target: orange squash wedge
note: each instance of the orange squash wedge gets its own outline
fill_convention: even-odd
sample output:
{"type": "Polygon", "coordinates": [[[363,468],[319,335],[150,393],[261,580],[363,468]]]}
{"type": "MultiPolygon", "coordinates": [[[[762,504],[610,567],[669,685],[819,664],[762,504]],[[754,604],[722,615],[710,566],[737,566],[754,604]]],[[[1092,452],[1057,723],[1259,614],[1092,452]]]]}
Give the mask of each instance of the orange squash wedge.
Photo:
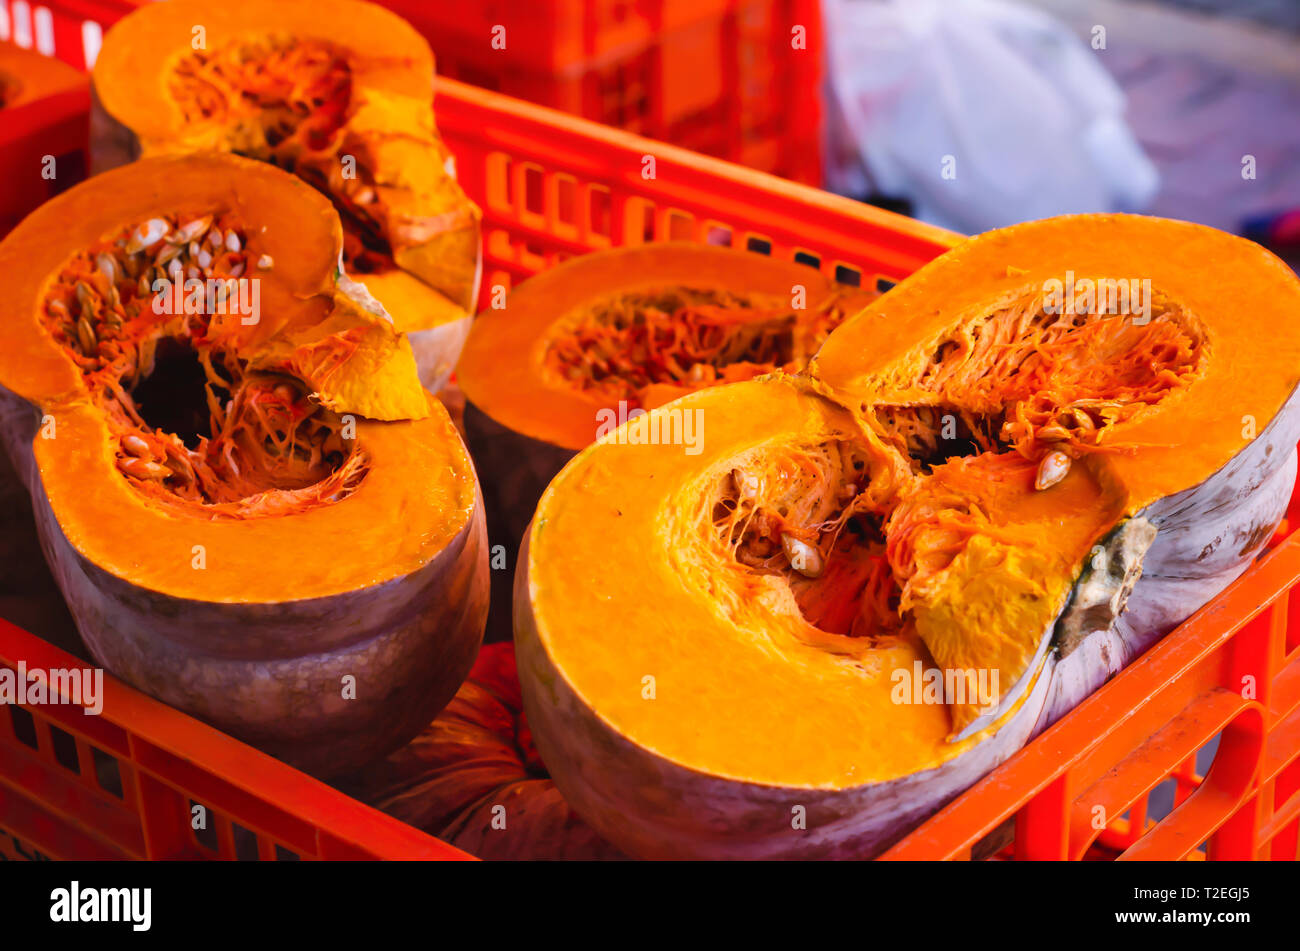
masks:
{"type": "Polygon", "coordinates": [[[1033,222],[975,237],[927,265],[833,332],[805,371],[696,392],[631,422],[577,455],[542,496],[516,571],[515,628],[526,711],[540,752],[562,793],[600,834],[633,855],[656,858],[861,857],[877,853],[989,771],[1238,576],[1272,536],[1294,486],[1300,422],[1300,280],[1256,244],[1199,225],[1134,216],[1096,215],[1033,222]],[[707,433],[701,453],[688,456],[672,437],[692,414],[707,433]]]}
{"type": "Polygon", "coordinates": [[[71,90],[83,89],[86,85],[85,76],[61,61],[6,41],[0,41],[0,109],[14,108],[71,90]]]}
{"type": "Polygon", "coordinates": [[[474,659],[487,613],[487,564],[482,506],[472,463],[442,404],[421,388],[411,347],[378,303],[339,269],[342,228],[329,200],[291,175],[264,163],[211,153],[141,160],[80,184],[37,209],[0,244],[0,437],[31,495],[44,551],[89,651],[109,670],[147,692],[301,767],[323,774],[353,768],[406,742],[452,697],[474,659]]]}
{"type": "Polygon", "coordinates": [[[92,160],[96,172],[139,157],[209,150],[230,151],[285,167],[331,197],[344,220],[346,269],[386,305],[396,325],[412,342],[425,386],[435,392],[449,376],[468,332],[477,296],[480,267],[479,211],[455,182],[454,162],[436,130],[432,105],[433,57],[426,42],[405,21],[377,5],[351,0],[285,0],[275,3],[239,0],[215,6],[198,0],[145,5],[113,26],[106,37],[93,73],[92,160]]]}
{"type": "MultiPolygon", "coordinates": [[[[835,325],[875,296],[875,292],[839,285],[812,268],[748,252],[693,243],[667,242],[621,248],[578,257],[531,278],[510,293],[502,309],[487,308],[478,316],[456,372],[466,397],[465,430],[487,497],[490,540],[514,557],[543,490],[576,452],[625,420],[698,389],[752,378],[777,369],[800,370],[835,325]]],[[[509,610],[494,610],[489,621],[489,639],[511,636],[509,610]]],[[[509,572],[494,572],[493,605],[510,604],[509,572]]]]}

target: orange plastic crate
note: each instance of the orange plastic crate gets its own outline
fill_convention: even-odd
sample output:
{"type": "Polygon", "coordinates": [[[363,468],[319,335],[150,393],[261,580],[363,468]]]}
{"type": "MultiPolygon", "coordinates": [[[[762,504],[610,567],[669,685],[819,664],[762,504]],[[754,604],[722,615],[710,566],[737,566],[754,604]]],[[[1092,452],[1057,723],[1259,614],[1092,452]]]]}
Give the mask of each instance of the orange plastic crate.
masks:
{"type": "Polygon", "coordinates": [[[439,74],[809,184],[821,182],[821,89],[823,47],[818,0],[516,0],[469,4],[429,3],[422,0],[379,0],[414,24],[434,49],[439,74]]]}
{"type": "MultiPolygon", "coordinates": [[[[1229,589],[1037,740],[889,851],[887,858],[966,858],[988,854],[1018,858],[1197,858],[1265,858],[1296,858],[1300,817],[1300,623],[1288,628],[1287,615],[1300,609],[1300,507],[1296,501],[1270,552],[1229,589]],[[1147,797],[1162,781],[1175,784],[1178,808],[1157,823],[1146,820],[1147,797]],[[1214,764],[1203,778],[1195,769],[1195,752],[1218,736],[1214,764]],[[1242,696],[1242,677],[1253,677],[1254,697],[1242,696]]],[[[704,240],[802,261],[850,283],[897,280],[950,246],[958,236],[834,196],[451,81],[439,81],[438,122],[458,161],[460,180],[484,209],[485,301],[492,293],[572,255],[616,245],[663,239],[704,240]],[[645,155],[656,157],[656,178],[642,178],[645,155]]],[[[70,706],[0,707],[0,851],[16,857],[183,857],[330,858],[463,857],[456,851],[106,676],[105,712],[96,718],[70,706]],[[196,802],[209,812],[209,831],[196,836],[189,820],[196,802]]],[[[78,659],[0,621],[0,665],[40,668],[79,667],[78,659]]]]}

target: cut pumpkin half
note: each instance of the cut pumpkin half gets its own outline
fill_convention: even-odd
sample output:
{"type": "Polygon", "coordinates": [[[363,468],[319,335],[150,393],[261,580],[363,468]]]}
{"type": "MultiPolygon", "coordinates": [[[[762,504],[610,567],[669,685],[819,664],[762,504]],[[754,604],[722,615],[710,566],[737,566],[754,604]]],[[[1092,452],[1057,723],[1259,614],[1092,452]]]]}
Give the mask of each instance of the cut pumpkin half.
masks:
{"type": "MultiPolygon", "coordinates": [[[[693,243],[669,242],[628,247],[581,256],[530,278],[510,293],[503,308],[487,308],[477,317],[456,375],[467,398],[464,427],[488,499],[489,537],[514,556],[544,488],[576,452],[629,418],[703,388],[750,379],[776,370],[799,371],[838,323],[873,299],[875,292],[836,284],[815,269],[754,253],[693,243]]],[[[488,639],[511,636],[509,609],[492,612],[488,639]]],[[[494,575],[494,604],[510,604],[508,574],[494,575]]]]}
{"type": "Polygon", "coordinates": [[[1195,224],[1104,214],[1037,221],[973,238],[926,266],[832,332],[806,370],[694,393],[628,423],[574,458],[542,497],[516,572],[515,629],[526,710],[540,751],[560,790],[598,832],[631,854],[647,857],[864,857],[879,852],[1023,745],[1240,574],[1273,534],[1295,483],[1300,381],[1300,282],[1280,261],[1255,244],[1195,224]],[[690,415],[707,436],[692,456],[663,434],[681,431],[690,415]]]}
{"type": "Polygon", "coordinates": [[[45,553],[90,652],[108,669],[147,692],[304,768],[324,774],[357,766],[407,741],[453,696],[475,656],[486,616],[487,570],[483,513],[472,463],[444,408],[420,385],[410,344],[376,302],[338,268],[343,232],[331,202],[293,176],[264,163],[211,153],[143,160],[87,181],[43,205],[0,243],[0,436],[31,494],[45,553]]]}
{"type": "Polygon", "coordinates": [[[396,325],[412,342],[425,386],[436,392],[450,375],[468,333],[478,291],[480,263],[479,211],[456,184],[453,160],[435,129],[432,101],[433,58],[426,42],[405,21],[379,6],[357,0],[286,0],[272,4],[249,0],[214,5],[196,0],[144,5],[114,25],[106,37],[93,73],[92,159],[97,172],[140,157],[210,150],[230,151],[290,170],[331,198],[344,222],[344,266],[388,308],[396,325]]]}

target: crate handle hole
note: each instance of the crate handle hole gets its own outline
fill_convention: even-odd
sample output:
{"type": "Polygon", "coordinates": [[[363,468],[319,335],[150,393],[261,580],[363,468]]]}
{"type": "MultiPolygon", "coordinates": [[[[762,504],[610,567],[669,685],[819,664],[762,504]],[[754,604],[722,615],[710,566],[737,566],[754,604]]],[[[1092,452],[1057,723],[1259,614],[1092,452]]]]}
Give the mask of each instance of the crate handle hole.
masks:
{"type": "Polygon", "coordinates": [[[22,706],[13,705],[9,707],[11,714],[13,732],[18,741],[34,750],[39,749],[39,744],[36,727],[35,719],[31,713],[22,706]]]}
{"type": "Polygon", "coordinates": [[[91,753],[97,781],[101,789],[119,799],[124,799],[124,791],[119,763],[116,758],[109,755],[98,748],[91,746],[91,753]]]}

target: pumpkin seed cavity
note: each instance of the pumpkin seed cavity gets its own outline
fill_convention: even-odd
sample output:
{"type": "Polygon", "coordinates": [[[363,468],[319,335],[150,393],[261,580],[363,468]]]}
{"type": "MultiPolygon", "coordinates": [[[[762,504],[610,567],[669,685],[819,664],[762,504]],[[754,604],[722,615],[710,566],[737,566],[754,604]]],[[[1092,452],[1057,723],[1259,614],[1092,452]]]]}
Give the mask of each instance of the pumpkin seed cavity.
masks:
{"type": "Polygon", "coordinates": [[[848,316],[835,296],[810,311],[794,310],[788,298],[743,295],[711,288],[671,287],[620,294],[595,303],[557,323],[545,344],[544,368],[554,385],[593,395],[609,406],[624,400],[630,409],[658,405],[692,390],[725,383],[747,380],[778,370],[800,371],[830,332],[848,316]]]}
{"type": "Polygon", "coordinates": [[[1198,322],[1185,309],[1158,297],[1146,323],[1126,315],[1046,314],[1035,304],[1041,297],[1029,295],[949,333],[935,349],[933,358],[871,386],[888,394],[884,403],[859,407],[867,432],[800,446],[768,446],[719,466],[695,496],[703,498],[709,560],[727,570],[700,576],[725,578],[725,589],[710,592],[735,616],[763,600],[773,583],[787,585],[806,622],[830,637],[816,637],[816,646],[846,652],[878,646],[897,636],[910,636],[909,606],[928,581],[949,567],[974,535],[987,535],[1009,545],[1027,544],[1022,537],[993,523],[974,501],[977,486],[1005,480],[1046,492],[1068,475],[1072,461],[1095,453],[1132,451],[1137,445],[1107,438],[1110,430],[1187,385],[1201,372],[1207,345],[1198,322]]]}
{"type": "Polygon", "coordinates": [[[228,145],[237,154],[274,164],[297,175],[333,200],[344,226],[344,266],[349,274],[382,273],[396,268],[386,234],[388,225],[381,192],[364,160],[364,144],[351,142],[346,125],[352,98],[352,71],[347,52],[328,43],[285,36],[266,36],[191,52],[176,63],[169,81],[169,93],[189,126],[216,125],[225,128],[228,145]],[[353,165],[345,175],[343,158],[349,154],[353,165]]]}
{"type": "Polygon", "coordinates": [[[1132,451],[1137,445],[1108,441],[1103,434],[1112,426],[1130,420],[1191,382],[1201,373],[1206,349],[1200,323],[1180,305],[1157,293],[1152,295],[1150,320],[1140,321],[1127,314],[1045,313],[1040,292],[1025,292],[1009,304],[953,330],[935,345],[932,358],[917,371],[911,367],[879,381],[882,391],[898,395],[861,408],[864,414],[878,420],[886,437],[912,460],[915,471],[925,471],[953,456],[1012,450],[1037,463],[1053,451],[1074,459],[1091,453],[1132,451]]]}
{"type": "Polygon", "coordinates": [[[201,307],[201,313],[154,313],[154,281],[180,281],[184,276],[217,281],[214,303],[222,303],[222,289],[250,269],[242,225],[232,213],[170,215],[138,223],[74,256],[56,276],[43,299],[43,325],[78,369],[94,403],[103,411],[115,444],[117,467],[131,485],[151,500],[182,512],[212,518],[242,518],[289,514],[337,501],[354,491],[367,471],[366,455],[343,437],[342,419],[310,400],[304,383],[286,370],[251,370],[234,348],[242,317],[233,307],[201,307]]]}

